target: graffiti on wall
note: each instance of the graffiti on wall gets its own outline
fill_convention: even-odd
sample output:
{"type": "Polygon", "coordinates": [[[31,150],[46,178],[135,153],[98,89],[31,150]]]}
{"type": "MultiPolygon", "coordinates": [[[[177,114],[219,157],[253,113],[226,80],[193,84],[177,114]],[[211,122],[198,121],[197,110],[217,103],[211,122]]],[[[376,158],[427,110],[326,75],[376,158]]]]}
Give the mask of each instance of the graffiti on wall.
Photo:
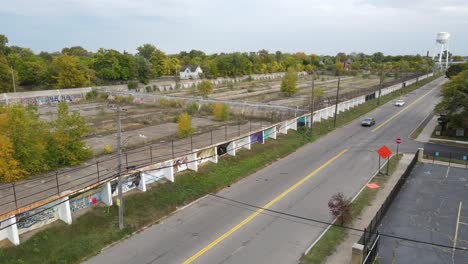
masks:
{"type": "Polygon", "coordinates": [[[73,101],[72,100],[72,99],[70,95],[63,95],[59,96],[58,95],[54,96],[49,96],[49,100],[51,104],[58,103],[61,101],[64,101],[68,103],[73,101]]]}
{"type": "Polygon", "coordinates": [[[271,128],[270,128],[264,131],[264,139],[267,139],[272,137],[275,132],[276,128],[277,127],[273,127],[271,128]]]}
{"type": "Polygon", "coordinates": [[[257,143],[263,143],[263,132],[261,131],[259,132],[258,132],[254,134],[250,135],[251,144],[259,142],[257,143]]]}
{"type": "Polygon", "coordinates": [[[197,163],[200,164],[210,160],[210,159],[214,158],[215,154],[215,148],[210,148],[201,151],[197,153],[197,159],[198,159],[197,163]]]}
{"type": "Polygon", "coordinates": [[[174,173],[177,172],[179,172],[187,169],[188,167],[187,165],[189,160],[188,157],[189,156],[182,156],[184,157],[177,158],[173,160],[173,165],[174,173]]]}
{"type": "Polygon", "coordinates": [[[91,206],[96,204],[101,201],[101,193],[100,191],[96,192],[91,191],[86,193],[85,193],[70,199],[70,211],[75,212],[80,210],[91,206]]]}
{"type": "Polygon", "coordinates": [[[16,215],[18,231],[19,235],[20,234],[39,228],[43,226],[51,223],[58,220],[58,211],[56,207],[49,208],[51,205],[46,205],[48,206],[39,207],[25,212],[20,214],[16,215]]]}
{"type": "Polygon", "coordinates": [[[217,147],[217,155],[220,156],[221,156],[227,153],[227,148],[229,144],[230,143],[227,143],[219,145],[217,147]]]}
{"type": "MultiPolygon", "coordinates": [[[[139,172],[122,179],[122,193],[128,192],[129,191],[139,186],[141,178],[140,173],[141,172],[139,172]]],[[[118,181],[116,180],[111,183],[111,190],[112,196],[116,196],[118,193],[118,181]]]]}

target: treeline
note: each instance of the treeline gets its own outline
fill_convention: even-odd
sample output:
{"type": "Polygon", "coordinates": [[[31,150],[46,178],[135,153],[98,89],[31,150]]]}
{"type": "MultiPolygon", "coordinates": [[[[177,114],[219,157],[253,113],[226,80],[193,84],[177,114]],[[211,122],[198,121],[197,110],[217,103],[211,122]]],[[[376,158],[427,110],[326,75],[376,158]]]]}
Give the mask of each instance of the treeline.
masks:
{"type": "Polygon", "coordinates": [[[11,182],[27,178],[30,175],[34,175],[67,166],[75,166],[92,157],[92,151],[87,148],[82,138],[89,131],[84,120],[78,113],[68,114],[68,107],[65,102],[61,102],[58,106],[58,114],[56,119],[50,122],[45,122],[40,120],[35,108],[31,107],[26,108],[21,105],[0,106],[0,182],[11,182]]]}
{"type": "Polygon", "coordinates": [[[273,53],[263,50],[256,52],[244,52],[224,53],[208,55],[201,51],[195,50],[188,52],[183,51],[178,54],[168,55],[151,44],[145,44],[137,48],[137,54],[101,48],[96,52],[90,52],[79,46],[63,48],[61,52],[50,53],[46,52],[34,53],[31,49],[14,46],[8,46],[8,40],[6,36],[0,34],[0,92],[13,92],[13,77],[16,85],[20,85],[26,89],[48,89],[69,88],[125,82],[131,80],[135,80],[145,83],[152,79],[167,75],[177,76],[182,65],[191,64],[200,65],[206,78],[231,77],[254,74],[283,72],[292,67],[297,71],[325,70],[337,74],[355,74],[363,70],[375,72],[424,72],[433,68],[431,59],[419,56],[386,56],[380,52],[369,55],[361,53],[339,53],[335,56],[319,56],[314,54],[308,55],[302,52],[292,54],[279,51],[273,53]]]}

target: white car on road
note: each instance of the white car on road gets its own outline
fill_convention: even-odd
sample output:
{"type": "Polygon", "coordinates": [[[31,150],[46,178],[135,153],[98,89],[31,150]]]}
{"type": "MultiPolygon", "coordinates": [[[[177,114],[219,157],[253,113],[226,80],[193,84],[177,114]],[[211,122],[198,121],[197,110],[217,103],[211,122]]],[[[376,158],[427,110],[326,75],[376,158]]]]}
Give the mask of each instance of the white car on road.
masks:
{"type": "Polygon", "coordinates": [[[405,101],[401,100],[398,100],[394,102],[394,106],[396,106],[400,107],[405,105],[405,101]]]}

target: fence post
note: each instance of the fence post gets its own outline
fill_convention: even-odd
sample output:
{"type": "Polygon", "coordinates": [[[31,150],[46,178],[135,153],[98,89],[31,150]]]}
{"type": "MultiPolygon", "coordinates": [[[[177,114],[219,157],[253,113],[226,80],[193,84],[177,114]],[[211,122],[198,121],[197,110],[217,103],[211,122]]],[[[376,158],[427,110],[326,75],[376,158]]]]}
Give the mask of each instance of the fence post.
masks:
{"type": "Polygon", "coordinates": [[[16,192],[15,187],[15,182],[12,183],[13,189],[13,191],[15,203],[15,209],[18,209],[17,200],[16,192]]]}
{"type": "Polygon", "coordinates": [[[241,133],[240,130],[240,121],[238,124],[238,135],[239,137],[241,133]]]}
{"type": "Polygon", "coordinates": [[[57,194],[60,194],[59,187],[58,176],[58,172],[57,170],[55,175],[56,175],[57,192],[57,194]]]}
{"type": "Polygon", "coordinates": [[[210,143],[211,141],[210,145],[214,144],[213,143],[213,132],[211,128],[210,131],[211,138],[210,143]]]}
{"type": "Polygon", "coordinates": [[[125,153],[126,167],[128,172],[128,153],[125,153]]]}
{"type": "Polygon", "coordinates": [[[99,167],[99,161],[97,161],[96,164],[97,174],[98,182],[100,182],[100,178],[99,167]]]}
{"type": "Polygon", "coordinates": [[[175,157],[174,152],[174,140],[171,140],[172,152],[172,158],[174,158],[175,157]]]}
{"type": "Polygon", "coordinates": [[[150,160],[151,164],[153,161],[152,148],[152,146],[150,146],[150,160]]]}

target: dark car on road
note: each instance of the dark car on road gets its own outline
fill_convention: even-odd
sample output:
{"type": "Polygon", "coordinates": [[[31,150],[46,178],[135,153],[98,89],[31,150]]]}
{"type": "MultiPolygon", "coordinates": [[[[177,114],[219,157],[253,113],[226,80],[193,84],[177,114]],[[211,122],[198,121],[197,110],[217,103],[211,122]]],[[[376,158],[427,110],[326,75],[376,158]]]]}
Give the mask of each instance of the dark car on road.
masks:
{"type": "Polygon", "coordinates": [[[361,121],[361,125],[364,126],[371,126],[375,124],[375,119],[371,117],[366,117],[361,121]]]}

